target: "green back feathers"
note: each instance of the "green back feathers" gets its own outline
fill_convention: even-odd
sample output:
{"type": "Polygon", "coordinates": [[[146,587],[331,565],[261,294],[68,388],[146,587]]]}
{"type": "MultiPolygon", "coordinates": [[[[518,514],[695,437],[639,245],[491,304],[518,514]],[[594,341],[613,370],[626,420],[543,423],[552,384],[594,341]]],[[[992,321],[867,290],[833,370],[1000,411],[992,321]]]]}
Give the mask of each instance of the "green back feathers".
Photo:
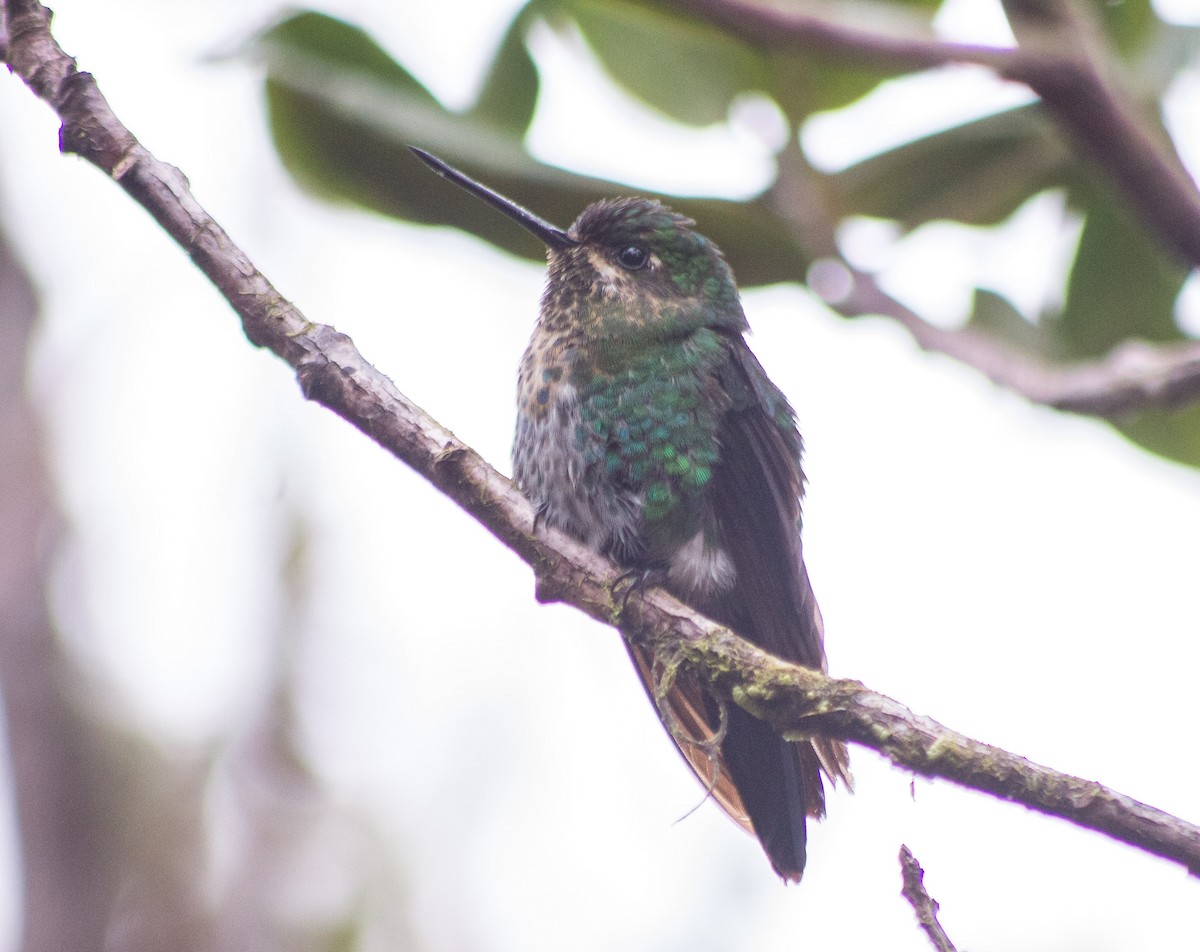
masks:
{"type": "Polygon", "coordinates": [[[581,415],[576,437],[587,463],[602,465],[608,478],[621,485],[639,489],[643,493],[646,528],[662,544],[675,543],[694,532],[701,505],[720,454],[716,435],[727,401],[715,383],[718,370],[728,358],[725,340],[712,330],[703,329],[691,335],[684,344],[664,344],[646,351],[615,373],[595,372],[579,366],[574,382],[581,400],[581,415]]]}

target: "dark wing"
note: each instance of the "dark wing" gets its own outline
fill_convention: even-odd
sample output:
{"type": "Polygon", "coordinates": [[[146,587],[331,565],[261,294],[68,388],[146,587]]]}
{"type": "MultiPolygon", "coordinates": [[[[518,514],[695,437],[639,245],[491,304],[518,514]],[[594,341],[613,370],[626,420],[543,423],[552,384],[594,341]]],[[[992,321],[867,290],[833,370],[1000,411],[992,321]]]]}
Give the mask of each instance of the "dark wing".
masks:
{"type": "Polygon", "coordinates": [[[749,616],[746,635],[771,654],[821,671],[826,668],[822,619],[804,565],[800,532],[804,478],[801,465],[802,442],[789,404],[741,339],[730,340],[730,359],[721,378],[731,402],[718,434],[721,460],[713,475],[712,497],[723,546],[737,567],[741,609],[749,616]]]}
{"type": "MultiPolygon", "coordinates": [[[[800,530],[804,477],[801,465],[802,441],[790,406],[740,336],[730,341],[730,357],[722,382],[732,401],[720,431],[721,461],[714,473],[713,500],[723,546],[737,569],[740,619],[730,621],[755,644],[778,657],[821,671],[827,670],[823,622],[805,567],[800,530]]],[[[825,772],[831,779],[851,785],[845,745],[819,737],[813,742],[825,772]]],[[[824,799],[809,800],[809,812],[819,816],[824,799]]]]}

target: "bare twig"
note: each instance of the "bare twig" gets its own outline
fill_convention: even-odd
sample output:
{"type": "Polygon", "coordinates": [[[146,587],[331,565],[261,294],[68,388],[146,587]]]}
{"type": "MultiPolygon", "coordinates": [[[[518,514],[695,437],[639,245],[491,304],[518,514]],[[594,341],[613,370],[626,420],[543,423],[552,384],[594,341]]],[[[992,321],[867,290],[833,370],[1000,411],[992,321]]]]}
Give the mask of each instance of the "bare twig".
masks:
{"type": "Polygon", "coordinates": [[[949,42],[917,37],[891,36],[838,23],[803,11],[749,0],[669,0],[669,5],[703,18],[761,48],[792,49],[849,59],[885,69],[916,70],[958,63],[979,64],[1000,71],[1011,67],[1018,54],[1014,48],[949,42]]]}
{"type": "Polygon", "coordinates": [[[566,601],[595,619],[627,629],[662,657],[676,658],[684,669],[785,733],[822,733],[876,749],[896,763],[924,775],[942,777],[1098,831],[1200,873],[1200,828],[1092,782],[1066,775],[965,737],[854,681],[838,680],[775,659],[657,589],[625,599],[613,593],[621,574],[616,566],[556,529],[535,529],[535,511],[512,483],[400,393],[389,380],[366,361],[347,336],[326,325],[311,323],[277,292],[192,195],[180,171],[155,159],[116,118],[90,75],[79,71],[50,35],[48,13],[36,0],[0,0],[9,15],[11,66],[61,116],[61,147],[86,157],[112,177],[152,214],[226,297],[253,343],[269,348],[294,368],[305,396],[329,408],[430,480],[533,568],[541,601],[566,601]]]}
{"type": "Polygon", "coordinates": [[[829,305],[844,316],[885,315],[903,325],[922,349],[948,355],[984,373],[990,380],[1032,401],[1066,411],[1112,419],[1152,406],[1177,407],[1200,397],[1200,342],[1155,345],[1130,340],[1099,360],[1056,366],[1010,346],[989,333],[971,328],[949,329],[935,326],[885,292],[868,272],[851,271],[852,287],[847,297],[829,305]]]}
{"type": "Polygon", "coordinates": [[[899,853],[902,875],[902,887],[901,894],[913,908],[919,925],[925,932],[937,952],[957,952],[956,948],[938,921],[939,904],[930,896],[923,883],[924,871],[907,845],[902,845],[899,853]]]}

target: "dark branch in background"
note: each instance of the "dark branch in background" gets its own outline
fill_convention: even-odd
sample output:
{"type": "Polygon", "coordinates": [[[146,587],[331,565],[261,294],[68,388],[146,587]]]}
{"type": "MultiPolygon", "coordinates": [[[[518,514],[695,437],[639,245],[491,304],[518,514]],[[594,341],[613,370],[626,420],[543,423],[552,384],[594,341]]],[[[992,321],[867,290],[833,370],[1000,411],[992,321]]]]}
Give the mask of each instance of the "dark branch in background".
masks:
{"type": "Polygon", "coordinates": [[[901,894],[912,907],[920,926],[937,952],[957,952],[956,948],[938,921],[939,904],[930,896],[923,883],[924,871],[907,845],[901,845],[899,857],[902,874],[902,887],[901,894]]]}
{"type": "Polygon", "coordinates": [[[0,470],[0,628],[0,685],[13,808],[19,833],[22,886],[21,949],[25,952],[56,952],[89,948],[104,931],[105,915],[116,890],[103,860],[114,842],[100,802],[98,758],[89,757],[92,736],[72,702],[72,670],[55,635],[44,587],[45,567],[36,554],[59,540],[62,520],[54,509],[51,477],[43,463],[35,408],[25,391],[25,359],[38,310],[34,292],[13,255],[5,235],[0,233],[0,470]]]}
{"type": "Polygon", "coordinates": [[[565,601],[597,620],[631,630],[668,666],[692,673],[785,733],[820,732],[873,748],[901,766],[930,777],[942,777],[1098,831],[1200,873],[1200,828],[1093,782],[1065,775],[963,736],[854,681],[838,680],[776,660],[657,589],[625,599],[614,593],[620,577],[617,567],[559,531],[534,527],[534,510],[512,483],[401,394],[392,383],[365,360],[347,336],[326,325],[311,323],[280,295],[194,199],[181,172],[155,159],[115,117],[90,74],[80,73],[51,37],[48,12],[35,0],[0,0],[0,11],[8,8],[11,66],[62,118],[61,147],[86,157],[113,178],[152,215],[221,291],[239,316],[248,339],[271,350],[294,368],[305,396],[331,409],[428,479],[534,569],[540,599],[565,601]]]}
{"type": "Polygon", "coordinates": [[[1096,166],[1102,169],[1146,225],[1185,265],[1200,267],[1200,193],[1164,133],[1145,121],[1137,106],[1120,86],[1116,59],[1102,54],[1104,40],[1095,24],[1065,0],[1001,0],[1020,47],[1012,65],[998,70],[1001,76],[1027,84],[1040,98],[1051,115],[1096,166]]]}
{"type": "MultiPolygon", "coordinates": [[[[1117,187],[1120,193],[1168,248],[1190,265],[1200,266],[1200,195],[1167,139],[1151,127],[1103,71],[1086,38],[1093,32],[1057,0],[1038,0],[1037,4],[1007,0],[1006,9],[1029,47],[1005,48],[887,36],[823,20],[819,17],[742,0],[673,0],[673,6],[706,19],[738,37],[759,47],[810,50],[909,70],[961,63],[986,66],[1004,78],[1030,86],[1057,122],[1117,187]],[[1030,5],[1045,14],[1030,26],[1030,5]]],[[[1037,403],[1081,414],[1114,418],[1151,406],[1176,407],[1200,397],[1200,342],[1160,346],[1129,342],[1100,360],[1058,366],[1030,356],[989,334],[973,329],[944,329],[931,324],[885,292],[870,273],[848,268],[850,293],[827,303],[845,317],[881,314],[902,323],[922,349],[943,353],[977,369],[995,383],[1037,403]]],[[[815,175],[794,148],[782,158],[778,184],[780,215],[804,217],[794,222],[801,244],[837,259],[833,216],[821,213],[820,189],[803,181],[815,175]]]]}
{"type": "Polygon", "coordinates": [[[851,271],[852,289],[844,299],[828,305],[847,318],[875,314],[891,317],[905,327],[922,349],[943,353],[978,370],[996,384],[1016,392],[1028,400],[1062,410],[1113,419],[1150,406],[1176,407],[1200,397],[1200,341],[1161,345],[1128,341],[1100,360],[1070,364],[1054,364],[1040,360],[1004,343],[991,334],[970,328],[950,329],[935,326],[885,292],[870,273],[851,271]]]}
{"type": "Polygon", "coordinates": [[[960,63],[984,65],[1001,73],[1012,61],[1016,52],[1010,48],[893,36],[856,28],[797,10],[768,5],[754,0],[669,0],[669,5],[707,20],[751,44],[768,49],[791,49],[845,58],[873,66],[909,71],[960,63]]]}
{"type": "Polygon", "coordinates": [[[81,670],[58,635],[48,607],[46,555],[58,549],[65,535],[65,520],[55,506],[54,480],[43,460],[43,435],[34,398],[26,390],[27,360],[38,314],[35,293],[0,229],[0,541],[0,689],[10,790],[19,852],[21,910],[15,924],[21,952],[79,952],[96,949],[117,932],[120,952],[210,952],[203,901],[194,886],[201,878],[202,838],[196,837],[205,788],[187,762],[160,754],[98,713],[87,671],[81,670]]]}

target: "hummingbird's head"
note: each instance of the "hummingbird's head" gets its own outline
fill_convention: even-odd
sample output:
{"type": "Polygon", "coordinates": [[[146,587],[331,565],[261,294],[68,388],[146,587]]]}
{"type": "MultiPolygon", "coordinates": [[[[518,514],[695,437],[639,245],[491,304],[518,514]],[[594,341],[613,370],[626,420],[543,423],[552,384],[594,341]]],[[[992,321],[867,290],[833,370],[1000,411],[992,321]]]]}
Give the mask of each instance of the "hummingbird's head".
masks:
{"type": "Polygon", "coordinates": [[[596,336],[616,336],[640,330],[656,330],[666,335],[703,326],[718,326],[737,331],[745,330],[745,321],[731,270],[716,245],[695,230],[693,221],[654,201],[637,197],[597,201],[585,209],[566,234],[575,242],[551,247],[547,298],[582,298],[584,330],[596,336]]]}
{"type": "Polygon", "coordinates": [[[603,340],[650,337],[673,338],[705,326],[740,332],[747,328],[732,273],[717,246],[694,230],[694,222],[653,200],[630,198],[603,200],[588,206],[566,232],[421,149],[411,147],[414,154],[438,173],[504,213],[546,243],[549,256],[549,273],[542,311],[544,319],[569,323],[586,337],[603,340]]]}

